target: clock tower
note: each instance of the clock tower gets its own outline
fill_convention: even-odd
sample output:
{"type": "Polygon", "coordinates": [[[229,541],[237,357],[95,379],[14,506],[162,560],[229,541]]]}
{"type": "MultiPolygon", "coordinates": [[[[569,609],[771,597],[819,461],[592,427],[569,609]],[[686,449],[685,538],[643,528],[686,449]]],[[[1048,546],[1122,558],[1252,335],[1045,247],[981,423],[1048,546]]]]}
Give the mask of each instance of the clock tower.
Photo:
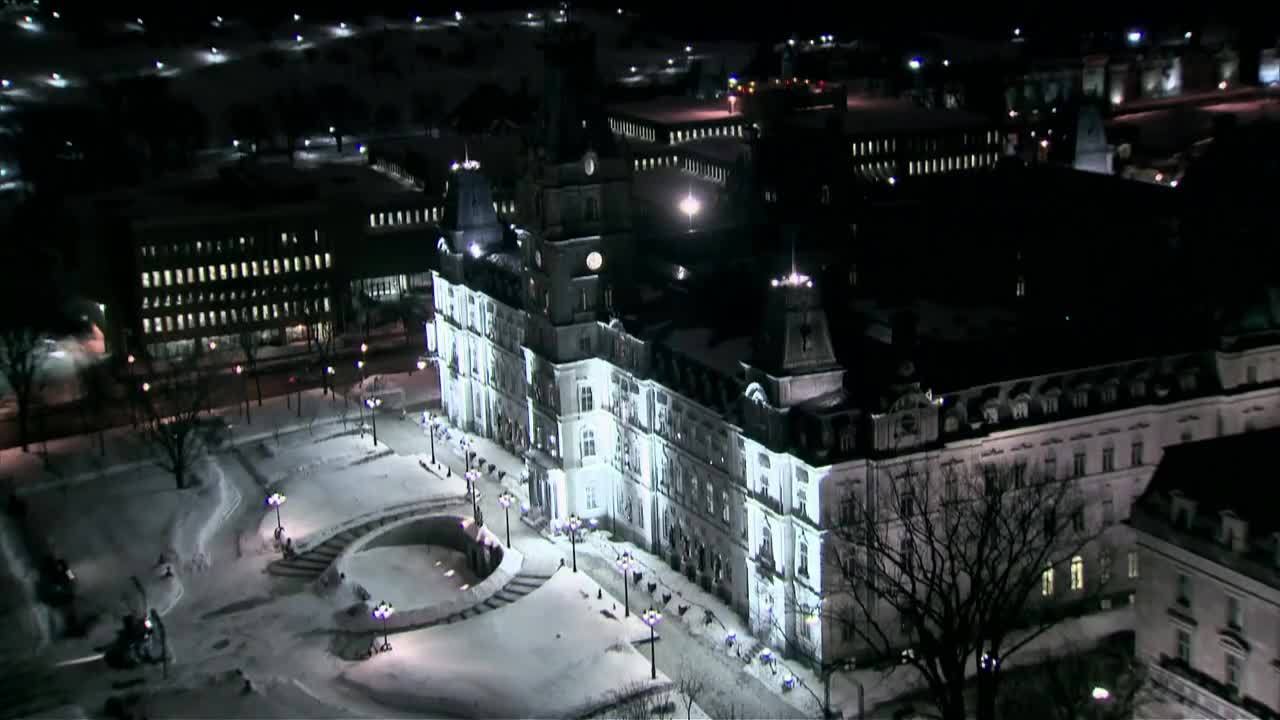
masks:
{"type": "Polygon", "coordinates": [[[607,122],[596,72],[594,37],[582,26],[572,22],[556,26],[545,39],[546,84],[538,138],[521,191],[522,227],[521,239],[528,324],[525,345],[552,362],[567,362],[592,356],[595,323],[612,315],[619,286],[625,286],[632,263],[631,218],[631,161],[626,149],[615,140],[607,122]]]}

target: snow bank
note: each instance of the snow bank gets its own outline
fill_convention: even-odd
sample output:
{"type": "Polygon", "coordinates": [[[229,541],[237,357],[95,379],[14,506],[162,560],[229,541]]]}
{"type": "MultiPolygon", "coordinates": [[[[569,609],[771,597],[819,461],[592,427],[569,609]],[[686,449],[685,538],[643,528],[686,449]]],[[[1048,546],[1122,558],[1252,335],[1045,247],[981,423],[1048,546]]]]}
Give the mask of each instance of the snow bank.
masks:
{"type": "Polygon", "coordinates": [[[620,603],[607,594],[597,600],[598,586],[584,574],[561,570],[540,588],[512,604],[462,622],[399,634],[392,638],[393,652],[381,653],[340,675],[339,682],[383,705],[408,714],[465,717],[579,717],[615,701],[617,688],[633,686],[641,691],[670,685],[668,678],[650,679],[649,658],[631,644],[650,637],[648,628],[635,617],[623,620],[620,603]]]}
{"type": "Polygon", "coordinates": [[[138,596],[130,577],[138,577],[147,593],[147,604],[163,614],[172,608],[184,594],[180,576],[206,570],[212,561],[209,548],[212,537],[242,500],[239,492],[223,473],[217,457],[207,457],[194,470],[203,482],[197,487],[177,490],[171,475],[154,468],[94,483],[40,490],[27,494],[28,513],[36,527],[47,528],[48,540],[55,553],[65,558],[77,578],[77,611],[86,617],[95,614],[117,615],[125,609],[140,610],[138,596]],[[166,577],[165,568],[171,568],[175,577],[166,577]]]}
{"type": "Polygon", "coordinates": [[[264,720],[291,720],[295,718],[343,718],[352,716],[349,710],[330,705],[320,700],[304,685],[296,680],[278,677],[253,678],[233,671],[214,676],[205,684],[165,691],[143,697],[136,708],[135,717],[190,718],[256,718],[264,720]],[[245,680],[250,682],[250,690],[246,691],[245,680]]]}

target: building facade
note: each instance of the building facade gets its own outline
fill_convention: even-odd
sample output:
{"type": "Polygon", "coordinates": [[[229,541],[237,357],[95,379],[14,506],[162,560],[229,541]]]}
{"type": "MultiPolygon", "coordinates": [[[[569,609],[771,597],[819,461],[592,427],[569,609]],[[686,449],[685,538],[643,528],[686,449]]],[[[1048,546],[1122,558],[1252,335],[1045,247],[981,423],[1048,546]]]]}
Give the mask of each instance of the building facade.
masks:
{"type": "Polygon", "coordinates": [[[1273,514],[1277,493],[1260,480],[1268,471],[1280,431],[1272,429],[1192,443],[1169,450],[1133,515],[1144,580],[1138,592],[1137,652],[1148,664],[1156,701],[1150,716],[1174,718],[1280,718],[1280,527],[1273,514]]]}

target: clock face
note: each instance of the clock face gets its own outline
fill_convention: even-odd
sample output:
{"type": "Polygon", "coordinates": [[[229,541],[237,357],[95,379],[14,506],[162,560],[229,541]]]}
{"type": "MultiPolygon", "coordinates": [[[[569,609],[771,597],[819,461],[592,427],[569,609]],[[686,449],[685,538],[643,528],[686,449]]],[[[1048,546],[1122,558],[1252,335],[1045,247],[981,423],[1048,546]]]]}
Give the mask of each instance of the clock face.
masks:
{"type": "Polygon", "coordinates": [[[592,176],[596,170],[597,162],[596,156],[594,152],[589,152],[584,156],[583,163],[584,173],[589,176],[592,176]]]}
{"type": "Polygon", "coordinates": [[[586,264],[589,270],[594,272],[599,271],[603,264],[603,256],[598,252],[592,251],[594,252],[589,253],[586,259],[586,264]]]}

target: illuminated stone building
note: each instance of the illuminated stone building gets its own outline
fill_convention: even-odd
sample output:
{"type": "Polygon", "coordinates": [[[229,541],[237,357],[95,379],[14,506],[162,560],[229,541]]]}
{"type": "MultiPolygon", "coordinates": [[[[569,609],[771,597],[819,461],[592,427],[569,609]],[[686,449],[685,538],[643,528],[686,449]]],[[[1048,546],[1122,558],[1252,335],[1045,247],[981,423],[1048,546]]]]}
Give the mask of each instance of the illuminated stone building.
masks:
{"type": "Polygon", "coordinates": [[[1104,346],[1067,360],[1055,345],[1019,348],[1017,365],[1007,355],[1014,338],[971,337],[944,343],[951,308],[928,308],[913,315],[863,299],[845,307],[871,319],[855,336],[827,308],[846,282],[842,266],[807,275],[803,258],[778,268],[774,256],[720,257],[701,286],[683,274],[664,278],[644,277],[637,258],[653,252],[632,235],[629,187],[635,167],[592,99],[589,45],[570,25],[549,47],[544,133],[520,198],[521,224],[506,230],[491,209],[482,172],[476,164],[455,168],[440,244],[446,255],[433,279],[436,316],[431,339],[440,359],[443,409],[456,426],[501,443],[526,457],[530,520],[560,531],[571,514],[645,547],[741,613],[765,644],[815,662],[862,653],[852,634],[826,619],[823,602],[840,592],[831,528],[848,520],[850,498],[874,498],[877,486],[908,476],[940,477],[957,463],[978,478],[999,467],[1017,476],[1073,479],[1088,502],[1078,526],[1100,538],[1079,555],[1044,572],[1038,600],[1086,613],[1129,604],[1142,567],[1126,518],[1167,446],[1275,425],[1280,421],[1280,347],[1272,340],[1153,346],[1141,351],[1104,346]],[[841,357],[839,339],[856,350],[841,357]]]}

